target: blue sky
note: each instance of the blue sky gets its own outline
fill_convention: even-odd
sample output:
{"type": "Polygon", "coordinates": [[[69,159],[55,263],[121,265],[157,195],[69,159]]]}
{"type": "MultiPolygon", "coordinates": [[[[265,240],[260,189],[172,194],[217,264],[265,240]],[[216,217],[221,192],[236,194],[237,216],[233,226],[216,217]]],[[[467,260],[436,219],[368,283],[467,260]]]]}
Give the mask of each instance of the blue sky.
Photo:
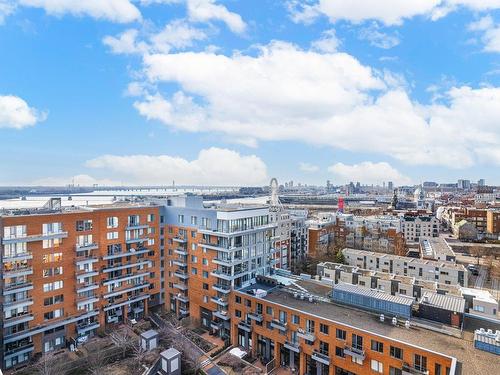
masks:
{"type": "Polygon", "coordinates": [[[397,184],[418,183],[424,180],[449,181],[485,178],[488,183],[500,183],[500,0],[381,0],[373,3],[359,0],[260,1],[212,0],[88,0],[0,0],[0,135],[4,157],[0,167],[0,184],[99,184],[176,184],[255,185],[268,183],[269,177],[323,185],[327,179],[340,184],[351,180],[372,183],[392,180],[397,184]]]}

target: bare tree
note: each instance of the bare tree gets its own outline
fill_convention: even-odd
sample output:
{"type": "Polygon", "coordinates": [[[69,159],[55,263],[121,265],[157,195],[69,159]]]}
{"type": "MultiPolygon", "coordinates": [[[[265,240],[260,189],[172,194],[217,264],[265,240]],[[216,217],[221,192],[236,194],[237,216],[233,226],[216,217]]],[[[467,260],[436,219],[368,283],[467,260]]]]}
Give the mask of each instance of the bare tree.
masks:
{"type": "Polygon", "coordinates": [[[173,347],[181,353],[181,357],[185,364],[187,370],[191,370],[195,374],[201,369],[201,365],[202,361],[200,357],[200,352],[186,337],[182,336],[183,337],[173,343],[173,347]]]}
{"type": "Polygon", "coordinates": [[[53,352],[49,352],[43,354],[40,360],[35,364],[36,374],[41,375],[55,375],[64,374],[67,372],[63,368],[63,363],[59,359],[54,356],[53,352]]]}
{"type": "Polygon", "coordinates": [[[88,353],[87,360],[87,366],[88,372],[92,375],[106,375],[106,368],[108,361],[105,352],[101,346],[101,345],[97,344],[87,348],[88,353]]]}
{"type": "Polygon", "coordinates": [[[120,331],[115,331],[110,334],[110,337],[115,346],[121,349],[122,354],[122,358],[125,358],[127,352],[131,347],[133,345],[133,341],[128,331],[129,330],[118,330],[120,331]]]}
{"type": "Polygon", "coordinates": [[[142,363],[144,360],[147,354],[147,352],[143,347],[140,342],[136,342],[133,346],[132,348],[133,354],[134,359],[139,363],[142,363]]]}

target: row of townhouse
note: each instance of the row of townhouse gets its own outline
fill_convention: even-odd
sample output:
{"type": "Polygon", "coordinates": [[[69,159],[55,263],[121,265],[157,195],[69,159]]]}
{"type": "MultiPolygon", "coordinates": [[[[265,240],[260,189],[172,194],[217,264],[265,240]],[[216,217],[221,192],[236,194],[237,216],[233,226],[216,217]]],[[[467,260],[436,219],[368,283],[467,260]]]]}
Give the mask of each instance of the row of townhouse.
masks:
{"type": "Polygon", "coordinates": [[[346,264],[374,271],[380,271],[393,274],[414,277],[420,279],[438,282],[442,284],[468,286],[468,270],[462,265],[457,264],[451,261],[432,260],[400,256],[389,254],[384,254],[361,250],[346,248],[342,250],[346,264]]]}
{"type": "Polygon", "coordinates": [[[0,306],[2,313],[0,328],[1,362],[3,368],[10,368],[28,360],[36,353],[42,353],[77,344],[108,324],[143,317],[150,307],[161,303],[160,294],[159,209],[155,206],[135,204],[117,204],[79,208],[75,207],[61,208],[56,199],[51,201],[51,206],[41,209],[5,211],[0,216],[0,254],[2,266],[0,270],[1,286],[0,306]]]}

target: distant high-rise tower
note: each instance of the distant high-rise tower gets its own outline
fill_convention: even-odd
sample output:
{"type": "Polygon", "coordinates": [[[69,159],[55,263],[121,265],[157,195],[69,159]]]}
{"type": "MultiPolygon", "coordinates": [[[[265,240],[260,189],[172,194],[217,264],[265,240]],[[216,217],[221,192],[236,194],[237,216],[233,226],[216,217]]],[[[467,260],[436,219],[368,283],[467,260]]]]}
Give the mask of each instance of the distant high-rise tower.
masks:
{"type": "Polygon", "coordinates": [[[478,186],[485,186],[485,179],[479,179],[478,182],[478,186]]]}
{"type": "Polygon", "coordinates": [[[393,191],[394,188],[393,183],[392,181],[389,181],[387,187],[388,185],[388,190],[391,191],[393,191]]]}

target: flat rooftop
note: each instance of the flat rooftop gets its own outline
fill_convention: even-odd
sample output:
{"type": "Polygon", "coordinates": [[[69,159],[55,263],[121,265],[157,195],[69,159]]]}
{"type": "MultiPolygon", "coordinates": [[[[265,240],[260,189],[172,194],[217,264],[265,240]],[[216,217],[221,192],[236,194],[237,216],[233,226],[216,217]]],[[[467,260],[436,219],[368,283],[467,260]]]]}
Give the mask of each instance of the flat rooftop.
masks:
{"type": "MultiPolygon", "coordinates": [[[[344,325],[399,341],[456,358],[458,362],[456,374],[470,375],[475,374],[493,374],[500,366],[500,357],[493,354],[475,349],[473,345],[473,333],[464,332],[464,339],[450,336],[426,329],[413,326],[408,329],[401,327],[393,327],[387,318],[385,323],[379,322],[379,315],[335,304],[327,301],[332,288],[319,282],[302,280],[298,281],[294,280],[290,285],[267,290],[267,296],[261,299],[285,306],[292,309],[326,319],[336,323],[344,325]],[[308,293],[318,297],[312,303],[306,298],[302,300],[294,297],[293,292],[308,293]]],[[[248,287],[239,291],[244,292],[248,287]]]]}

